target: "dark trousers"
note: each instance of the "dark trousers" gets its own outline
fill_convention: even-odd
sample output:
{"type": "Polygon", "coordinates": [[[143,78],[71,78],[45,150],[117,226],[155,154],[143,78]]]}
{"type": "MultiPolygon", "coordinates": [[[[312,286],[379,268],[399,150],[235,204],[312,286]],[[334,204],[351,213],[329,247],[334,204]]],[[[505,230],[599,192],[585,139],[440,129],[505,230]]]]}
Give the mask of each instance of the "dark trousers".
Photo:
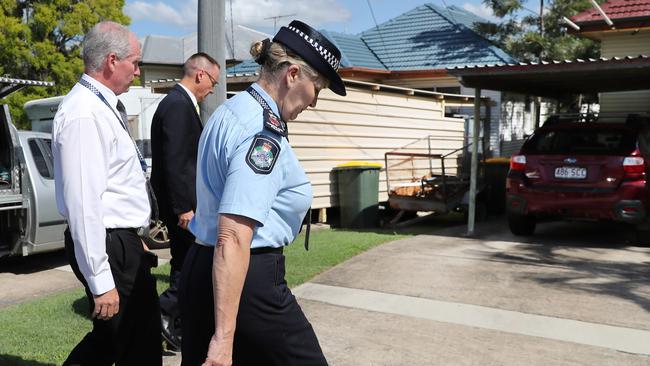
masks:
{"type": "MultiPolygon", "coordinates": [[[[151,257],[144,252],[140,239],[135,232],[126,230],[116,230],[106,234],[106,248],[113,277],[120,300],[118,313],[109,320],[93,319],[93,328],[71,352],[63,365],[90,365],[95,366],[108,365],[162,365],[162,341],[160,331],[160,312],[155,279],[150,272],[152,265],[151,257]]],[[[89,310],[91,314],[94,307],[94,298],[78,266],[74,252],[74,245],[69,230],[65,230],[65,246],[69,261],[74,273],[84,286],[89,303],[89,310]]]]}
{"type": "MultiPolygon", "coordinates": [[[[256,366],[260,365],[297,366],[321,366],[327,364],[313,329],[288,287],[284,278],[285,274],[284,255],[280,253],[265,253],[252,255],[240,302],[233,348],[233,366],[256,366]]],[[[213,248],[194,244],[189,250],[182,275],[180,291],[183,336],[182,343],[183,366],[198,366],[205,360],[210,339],[214,333],[214,315],[211,271],[212,271],[213,248]]]]}
{"type": "Polygon", "coordinates": [[[160,296],[160,306],[163,313],[170,316],[174,319],[180,317],[180,309],[178,303],[178,285],[184,261],[189,247],[193,244],[195,239],[191,232],[182,228],[177,225],[178,218],[170,216],[162,219],[167,227],[170,241],[170,250],[171,258],[170,263],[171,267],[170,272],[170,286],[160,296]]]}

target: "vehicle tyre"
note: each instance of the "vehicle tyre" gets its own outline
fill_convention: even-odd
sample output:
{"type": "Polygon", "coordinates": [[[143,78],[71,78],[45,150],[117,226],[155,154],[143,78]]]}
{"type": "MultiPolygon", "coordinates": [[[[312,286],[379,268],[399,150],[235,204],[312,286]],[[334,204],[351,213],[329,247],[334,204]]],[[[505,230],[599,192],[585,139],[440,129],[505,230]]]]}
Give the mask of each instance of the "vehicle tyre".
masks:
{"type": "Polygon", "coordinates": [[[535,230],[536,225],[536,221],[534,217],[530,216],[520,215],[508,215],[508,222],[510,230],[514,235],[521,236],[529,236],[533,234],[535,230]]]}
{"type": "Polygon", "coordinates": [[[168,230],[166,226],[160,221],[156,221],[151,223],[148,237],[144,238],[147,245],[150,249],[166,249],[170,247],[170,242],[168,234],[168,230]]]}
{"type": "Polygon", "coordinates": [[[650,246],[650,228],[648,228],[644,225],[643,227],[637,227],[636,230],[636,241],[637,245],[646,247],[650,246]]]}

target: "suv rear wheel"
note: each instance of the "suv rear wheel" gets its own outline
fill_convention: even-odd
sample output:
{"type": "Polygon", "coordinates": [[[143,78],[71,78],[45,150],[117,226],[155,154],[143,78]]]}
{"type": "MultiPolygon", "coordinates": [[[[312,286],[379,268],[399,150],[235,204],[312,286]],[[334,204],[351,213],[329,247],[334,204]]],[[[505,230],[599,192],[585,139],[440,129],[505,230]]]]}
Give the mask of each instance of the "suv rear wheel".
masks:
{"type": "Polygon", "coordinates": [[[510,230],[514,235],[521,236],[529,236],[533,234],[535,230],[536,225],[536,221],[534,217],[530,216],[520,215],[512,215],[508,215],[508,222],[510,230]]]}
{"type": "Polygon", "coordinates": [[[641,224],[636,227],[636,241],[638,245],[647,247],[650,246],[650,229],[647,224],[641,224]]]}

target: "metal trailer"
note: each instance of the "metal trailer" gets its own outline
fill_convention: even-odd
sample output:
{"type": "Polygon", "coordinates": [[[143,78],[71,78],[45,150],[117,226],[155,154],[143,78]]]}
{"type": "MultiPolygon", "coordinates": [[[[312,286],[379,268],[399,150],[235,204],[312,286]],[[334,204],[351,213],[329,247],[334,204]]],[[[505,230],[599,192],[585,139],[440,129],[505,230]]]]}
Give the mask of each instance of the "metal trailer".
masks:
{"type": "MultiPolygon", "coordinates": [[[[467,214],[469,200],[470,178],[468,169],[462,163],[456,167],[456,171],[452,173],[453,168],[446,164],[446,160],[465,156],[456,154],[461,150],[467,151],[469,144],[446,154],[436,154],[397,152],[385,152],[385,161],[386,182],[388,195],[388,205],[390,209],[398,212],[387,222],[387,226],[404,226],[428,219],[431,215],[439,215],[451,212],[461,212],[467,214]],[[427,159],[429,163],[429,175],[422,177],[412,177],[412,182],[398,183],[391,179],[389,157],[401,157],[405,160],[412,160],[416,158],[427,159]],[[417,216],[416,212],[428,212],[429,215],[417,216]],[[399,222],[408,214],[415,217],[399,222]]],[[[477,217],[484,218],[486,211],[485,203],[483,198],[485,186],[480,178],[477,187],[477,217]]]]}

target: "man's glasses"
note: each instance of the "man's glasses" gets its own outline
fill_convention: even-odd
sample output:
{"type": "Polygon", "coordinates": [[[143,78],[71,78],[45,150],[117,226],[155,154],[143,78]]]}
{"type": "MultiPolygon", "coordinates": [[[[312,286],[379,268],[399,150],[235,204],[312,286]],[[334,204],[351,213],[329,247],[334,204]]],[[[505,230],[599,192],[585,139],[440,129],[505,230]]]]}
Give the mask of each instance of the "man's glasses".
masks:
{"type": "Polygon", "coordinates": [[[203,69],[200,70],[204,72],[204,73],[208,75],[209,78],[213,88],[218,84],[218,81],[214,78],[213,77],[210,73],[203,69]]]}

